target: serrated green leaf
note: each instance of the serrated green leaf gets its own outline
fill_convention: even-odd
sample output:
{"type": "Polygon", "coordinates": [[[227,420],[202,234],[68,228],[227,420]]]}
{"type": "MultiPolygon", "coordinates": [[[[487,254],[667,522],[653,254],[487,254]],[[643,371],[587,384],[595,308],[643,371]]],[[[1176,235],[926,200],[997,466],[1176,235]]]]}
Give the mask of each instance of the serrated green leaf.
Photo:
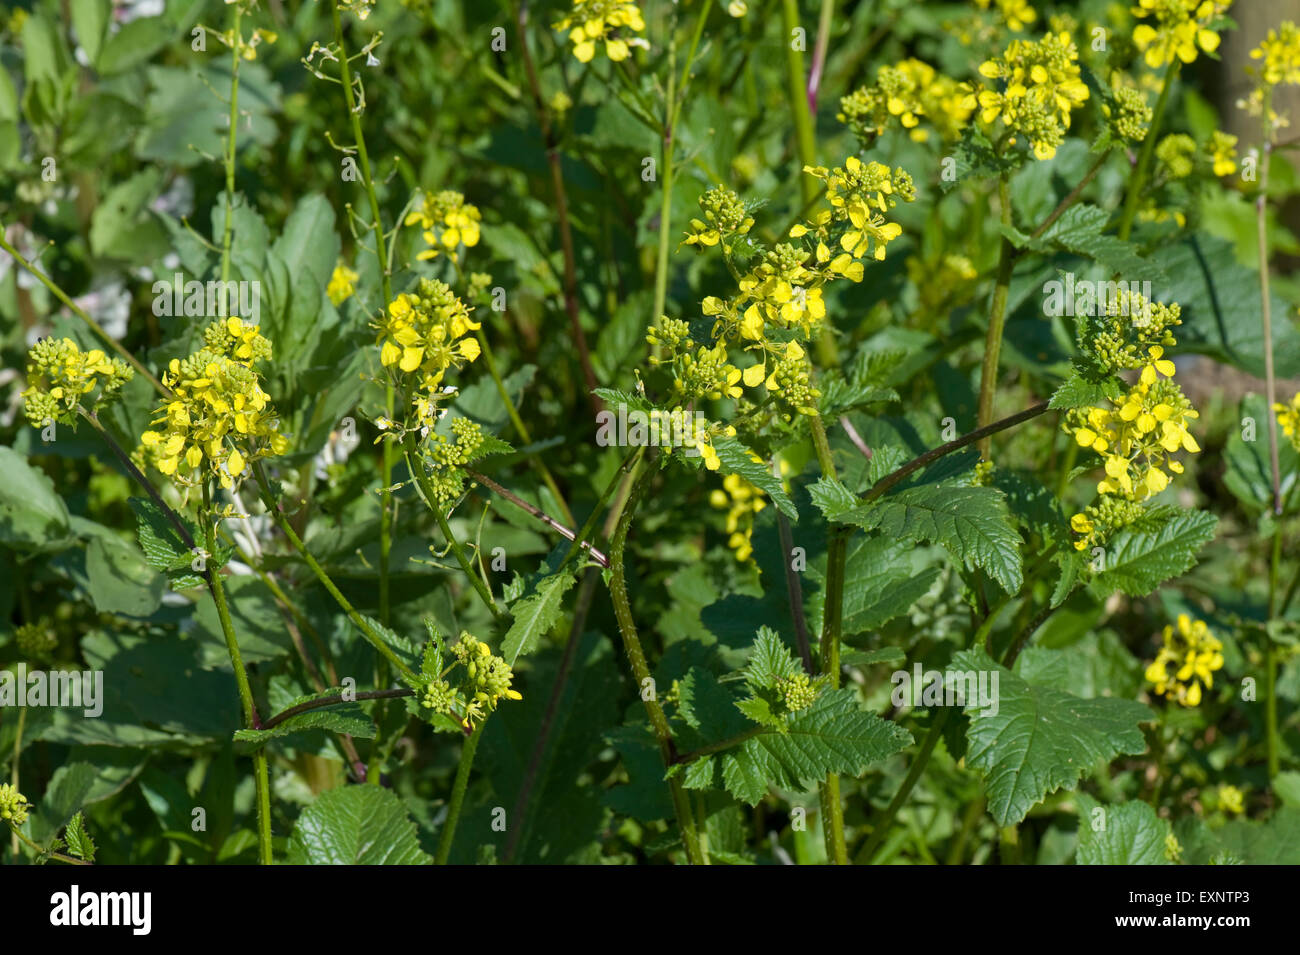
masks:
{"type": "MultiPolygon", "coordinates": [[[[310,730],[319,729],[366,739],[374,739],[376,732],[376,726],[356,702],[309,710],[292,716],[269,729],[241,729],[236,731],[233,737],[236,742],[254,744],[261,747],[271,740],[310,730]]],[[[292,702],[291,706],[317,699],[319,695],[300,697],[292,702]]],[[[320,695],[338,695],[336,689],[320,695]]]]}
{"type": "Polygon", "coordinates": [[[533,593],[516,603],[512,610],[514,619],[502,642],[501,656],[512,666],[519,656],[531,653],[535,650],[541,637],[554,625],[560,614],[564,595],[572,586],[575,580],[574,576],[567,572],[550,575],[539,581],[533,593]]]}
{"type": "Polygon", "coordinates": [[[322,793],[298,818],[289,846],[288,862],[295,865],[422,865],[431,863],[431,859],[420,847],[415,826],[400,798],[392,790],[370,785],[350,785],[322,793]]]}
{"type": "Polygon", "coordinates": [[[798,512],[785,490],[782,483],[767,466],[751,459],[749,449],[734,438],[718,438],[713,441],[713,447],[719,458],[724,472],[737,474],[766,493],[778,510],[793,522],[798,520],[798,512]]]}
{"type": "Polygon", "coordinates": [[[1078,845],[1076,860],[1078,865],[1166,865],[1171,863],[1166,855],[1166,839],[1173,833],[1169,821],[1158,817],[1151,806],[1142,802],[1128,802],[1104,807],[1085,793],[1078,796],[1079,810],[1078,845]]]}
{"type": "Polygon", "coordinates": [[[1049,401],[1049,408],[1056,410],[1101,406],[1109,399],[1118,398],[1121,391],[1120,383],[1114,377],[1098,382],[1091,381],[1074,371],[1056,390],[1049,401]]]}
{"type": "Polygon", "coordinates": [[[1155,718],[1150,708],[1130,700],[1102,699],[1082,700],[1054,689],[1030,685],[1014,673],[998,665],[981,650],[956,653],[949,671],[998,674],[995,709],[978,700],[964,708],[968,717],[966,763],[984,774],[990,815],[1003,827],[1017,823],[1050,792],[1074,788],[1082,774],[1122,754],[1136,754],[1144,751],[1147,745],[1138,724],[1155,718]]]}
{"type": "Polygon", "coordinates": [[[84,861],[93,863],[97,849],[96,845],[84,825],[83,813],[79,810],[68,823],[64,836],[68,849],[71,854],[84,861]]]}
{"type": "Polygon", "coordinates": [[[752,737],[719,757],[724,784],[729,792],[750,805],[755,805],[767,794],[769,786],[802,791],[831,772],[859,776],[870,766],[886,759],[910,745],[913,737],[902,727],[882,719],[861,707],[852,689],[824,691],[810,707],[788,717],[786,733],[768,732],[752,737]]]}
{"type": "Polygon", "coordinates": [[[984,570],[1009,593],[1018,593],[1023,581],[1020,551],[1021,539],[1010,523],[1009,515],[1001,492],[989,487],[947,487],[925,486],[901,491],[839,515],[839,521],[855,524],[867,530],[879,530],[886,539],[896,540],[929,541],[943,545],[958,562],[984,570]]]}
{"type": "Polygon", "coordinates": [[[1104,594],[1121,591],[1131,596],[1142,596],[1150,593],[1166,580],[1184,573],[1195,564],[1197,554],[1202,546],[1213,538],[1218,518],[1204,511],[1183,511],[1170,507],[1161,507],[1152,511],[1140,526],[1124,528],[1114,534],[1105,546],[1104,567],[1093,579],[1093,587],[1104,594]]]}

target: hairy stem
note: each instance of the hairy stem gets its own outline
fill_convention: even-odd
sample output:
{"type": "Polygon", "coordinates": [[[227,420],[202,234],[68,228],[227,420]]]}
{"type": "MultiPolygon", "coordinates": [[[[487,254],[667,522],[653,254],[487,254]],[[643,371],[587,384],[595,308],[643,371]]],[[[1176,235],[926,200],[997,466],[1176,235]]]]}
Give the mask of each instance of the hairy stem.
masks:
{"type": "MultiPolygon", "coordinates": [[[[635,467],[643,468],[635,479],[626,505],[617,525],[611,542],[610,569],[607,585],[636,686],[639,692],[652,684],[652,677],[631,610],[626,583],[624,553],[628,534],[640,499],[653,476],[653,469],[643,466],[639,455],[635,467]]],[[[703,864],[704,860],[692,811],[680,778],[674,774],[668,783],[687,858],[691,865],[703,864]]],[[[676,755],[670,726],[662,707],[652,693],[644,701],[666,770],[671,766],[676,755]]]]}

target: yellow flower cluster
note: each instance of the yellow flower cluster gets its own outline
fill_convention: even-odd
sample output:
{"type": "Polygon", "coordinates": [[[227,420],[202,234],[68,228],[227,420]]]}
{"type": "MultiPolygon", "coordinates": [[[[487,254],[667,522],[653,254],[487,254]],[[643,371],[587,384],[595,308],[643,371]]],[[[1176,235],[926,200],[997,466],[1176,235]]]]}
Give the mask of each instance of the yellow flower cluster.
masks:
{"type": "Polygon", "coordinates": [[[735,473],[724,476],[723,489],[714,489],[709,497],[712,507],[727,511],[726,530],[729,536],[728,545],[734,552],[737,560],[743,562],[749,560],[753,552],[752,535],[754,516],[768,504],[762,491],[735,473]]]}
{"type": "Polygon", "coordinates": [[[1163,348],[1153,345],[1149,350],[1149,362],[1142,367],[1139,380],[1121,399],[1110,402],[1111,408],[1096,407],[1068,414],[1064,426],[1081,447],[1089,448],[1103,457],[1106,476],[1097,485],[1098,494],[1121,496],[1132,501],[1142,501],[1164,490],[1170,481],[1164,469],[1176,474],[1184,472],[1183,464],[1170,456],[1181,450],[1196,453],[1201,449],[1187,427],[1189,421],[1199,416],[1172,378],[1175,364],[1163,357],[1163,348]]]}
{"type": "Polygon", "coordinates": [[[1236,146],[1239,138],[1230,134],[1215,130],[1207,147],[1212,168],[1213,174],[1218,177],[1231,175],[1237,170],[1236,157],[1236,146]]]}
{"type": "Polygon", "coordinates": [[[430,194],[422,194],[420,207],[409,213],[403,223],[408,226],[419,224],[423,232],[423,239],[429,247],[416,255],[418,260],[429,260],[435,258],[445,250],[454,262],[458,262],[459,247],[463,244],[467,248],[474,247],[480,240],[480,227],[481,215],[478,207],[465,202],[463,194],[452,190],[445,190],[430,194]]]}
{"type": "Polygon", "coordinates": [[[327,286],[327,294],[332,304],[337,306],[350,297],[355,293],[355,284],[359,277],[358,273],[340,262],[334,269],[327,286]]]}
{"type": "Polygon", "coordinates": [[[1275,403],[1273,409],[1277,414],[1277,420],[1285,436],[1290,439],[1296,450],[1300,452],[1300,392],[1292,396],[1289,404],[1275,403]]]}
{"type": "Polygon", "coordinates": [[[973,110],[968,104],[971,88],[937,71],[928,63],[912,58],[878,69],[876,83],[842,98],[837,119],[850,127],[864,145],[868,145],[896,120],[906,130],[913,141],[926,142],[930,132],[919,124],[926,118],[944,140],[953,140],[959,137],[973,110]]]}
{"type": "Polygon", "coordinates": [[[255,325],[245,325],[234,316],[205,328],[203,348],[183,360],[173,358],[161,381],[173,393],[159,408],[149,430],[140,436],[145,456],[161,472],[181,486],[191,487],[213,476],[227,489],[244,473],[249,462],[262,457],[283,454],[289,442],[278,430],[279,420],[253,363],[271,358],[272,346],[255,325]]]}
{"type": "Polygon", "coordinates": [[[1138,0],[1138,6],[1134,8],[1135,15],[1146,21],[1135,26],[1133,39],[1149,67],[1159,69],[1176,58],[1185,64],[1193,62],[1201,50],[1212,54],[1218,47],[1221,39],[1213,26],[1232,3],[1212,0],[1138,0]]]}
{"type": "Polygon", "coordinates": [[[1037,159],[1044,160],[1052,158],[1070,126],[1070,113],[1089,98],[1089,90],[1081,78],[1077,48],[1066,32],[1045,34],[1040,41],[1013,40],[1001,56],[984,62],[978,70],[983,78],[1000,81],[1001,90],[986,89],[968,96],[965,105],[971,109],[978,103],[983,123],[992,124],[999,119],[1012,135],[1008,142],[1014,144],[1018,136],[1024,136],[1037,159]]]}
{"type": "Polygon", "coordinates": [[[1037,12],[1024,0],[975,0],[977,6],[982,10],[988,10],[990,6],[995,4],[1008,29],[1017,32],[1022,31],[1037,20],[1037,12]]]}
{"type": "Polygon", "coordinates": [[[103,351],[95,349],[85,352],[70,338],[59,339],[45,338],[36,342],[29,351],[26,371],[28,388],[22,392],[25,415],[33,427],[42,428],[47,422],[58,420],[68,423],[79,405],[91,412],[104,400],[113,396],[135,373],[120,359],[107,357],[103,351]],[[91,397],[96,388],[100,389],[98,394],[91,397]]]}
{"type": "Polygon", "coordinates": [[[1248,96],[1238,102],[1238,106],[1245,109],[1252,115],[1263,117],[1269,139],[1280,129],[1290,124],[1288,118],[1277,113],[1272,107],[1272,91],[1276,86],[1300,84],[1300,31],[1294,22],[1286,21],[1276,30],[1271,29],[1265,39],[1250,55],[1253,60],[1260,61],[1257,67],[1248,67],[1247,72],[1256,78],[1256,86],[1248,96]]]}
{"type": "Polygon", "coordinates": [[[1163,643],[1154,661],[1146,668],[1145,679],[1151,684],[1154,693],[1176,701],[1184,706],[1195,707],[1202,701],[1203,689],[1211,689],[1213,685],[1213,673],[1223,667],[1222,643],[1211,632],[1203,620],[1192,621],[1187,614],[1179,614],[1176,626],[1165,626],[1163,633],[1163,643]]]}
{"type": "Polygon", "coordinates": [[[1244,812],[1244,792],[1238,787],[1226,784],[1219,786],[1216,799],[1218,807],[1230,815],[1239,815],[1244,812]]]}
{"type": "Polygon", "coordinates": [[[449,286],[439,280],[421,279],[413,292],[400,294],[389,305],[378,325],[382,364],[386,367],[395,366],[402,374],[417,376],[416,386],[430,396],[436,394],[447,370],[475,360],[480,353],[479,343],[468,334],[481,326],[470,317],[470,309],[454,294],[449,286]]]}
{"type": "Polygon", "coordinates": [[[629,36],[629,32],[639,32],[645,30],[645,22],[637,4],[628,0],[574,0],[573,9],[568,15],[554,25],[555,30],[569,30],[568,36],[573,45],[573,54],[582,63],[590,62],[596,53],[597,44],[604,43],[606,54],[611,61],[620,62],[628,57],[632,46],[648,47],[646,41],[640,38],[629,36]]]}

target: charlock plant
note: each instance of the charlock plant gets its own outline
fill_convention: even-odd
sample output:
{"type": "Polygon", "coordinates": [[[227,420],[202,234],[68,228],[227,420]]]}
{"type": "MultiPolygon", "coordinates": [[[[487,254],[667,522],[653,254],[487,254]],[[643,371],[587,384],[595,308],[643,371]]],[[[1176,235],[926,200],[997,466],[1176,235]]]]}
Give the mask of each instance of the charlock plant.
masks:
{"type": "MultiPolygon", "coordinates": [[[[1230,3],[1154,0],[1110,7],[985,0],[967,5],[820,5],[815,27],[800,4],[648,0],[517,3],[499,24],[473,11],[329,0],[283,17],[248,0],[203,9],[213,47],[179,69],[174,49],[139,58],[77,5],[70,35],[46,0],[0,22],[0,52],[25,64],[13,101],[19,183],[5,202],[0,302],[23,321],[0,345],[13,353],[24,427],[0,459],[0,561],[17,583],[0,665],[55,665],[77,656],[151,692],[110,696],[92,738],[139,756],[137,775],[88,809],[113,861],[257,861],[826,863],[1092,861],[1203,863],[1295,844],[1285,802],[1294,756],[1300,398],[1278,383],[1297,374],[1294,288],[1270,286],[1270,250],[1294,244],[1267,206],[1294,193],[1279,88],[1300,83],[1300,33],[1278,23],[1251,54],[1242,106],[1258,135],[1220,130],[1189,66],[1219,55],[1230,3]],[[259,284],[261,313],[144,316],[128,283],[123,326],[105,289],[173,262],[202,281],[259,284]],[[1203,384],[1208,361],[1264,378],[1266,394],[1231,410],[1203,384]],[[176,823],[201,793],[224,832],[206,841],[176,823]],[[98,114],[119,119],[136,151],[100,151],[98,114]],[[44,236],[75,233],[55,266],[41,267],[44,236]],[[124,88],[148,91],[148,111],[116,105],[124,88]],[[225,122],[197,132],[216,95],[225,122]],[[1123,825],[1089,825],[1099,804],[1123,825]],[[31,176],[47,152],[59,175],[31,176]]],[[[52,830],[46,808],[58,759],[88,761],[79,731],[20,714],[0,798],[9,852],[31,862],[87,863],[98,857],[81,814],[52,830]]]]}

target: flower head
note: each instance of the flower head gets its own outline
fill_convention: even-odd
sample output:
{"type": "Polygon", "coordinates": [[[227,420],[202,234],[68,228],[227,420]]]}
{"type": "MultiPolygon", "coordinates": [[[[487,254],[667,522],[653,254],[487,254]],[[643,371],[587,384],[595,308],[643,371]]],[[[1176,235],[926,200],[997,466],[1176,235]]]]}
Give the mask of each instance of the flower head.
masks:
{"type": "Polygon", "coordinates": [[[1176,626],[1171,625],[1164,628],[1162,645],[1155,659],[1147,668],[1145,676],[1153,691],[1188,707],[1196,706],[1202,701],[1203,689],[1213,688],[1213,672],[1223,668],[1222,642],[1215,638],[1203,621],[1193,620],[1186,614],[1179,614],[1176,626]]]}
{"type": "Polygon", "coordinates": [[[15,827],[23,825],[26,821],[30,804],[24,795],[11,785],[7,783],[0,783],[0,819],[15,827]]]}
{"type": "Polygon", "coordinates": [[[1139,50],[1143,51],[1146,64],[1153,69],[1159,69],[1176,58],[1185,64],[1193,62],[1201,50],[1211,54],[1219,47],[1220,39],[1214,26],[1231,3],[1212,0],[1139,0],[1133,12],[1143,21],[1134,28],[1133,39],[1139,50]]]}
{"type": "Polygon", "coordinates": [[[161,380],[171,391],[171,397],[163,400],[149,429],[140,436],[145,456],[161,472],[183,487],[193,486],[212,476],[228,489],[243,476],[250,461],[285,452],[289,441],[279,431],[279,419],[253,364],[270,358],[272,346],[255,325],[246,325],[234,316],[210,325],[204,330],[204,347],[184,359],[172,359],[161,380]]]}
{"type": "Polygon", "coordinates": [[[463,194],[448,189],[438,192],[423,194],[420,206],[409,213],[404,220],[405,225],[419,225],[423,231],[422,236],[428,247],[417,254],[417,260],[431,260],[446,251],[456,263],[461,245],[467,248],[476,246],[480,240],[481,213],[477,207],[466,202],[463,194]]]}
{"type": "Polygon", "coordinates": [[[22,393],[25,415],[32,425],[39,428],[49,421],[60,419],[68,423],[78,406],[92,412],[106,400],[115,396],[121,387],[133,378],[134,372],[121,359],[107,357],[99,348],[84,352],[71,338],[56,339],[46,337],[36,342],[29,351],[26,371],[28,386],[22,393]]]}
{"type": "Polygon", "coordinates": [[[592,60],[599,44],[604,44],[605,53],[611,61],[620,62],[629,56],[631,46],[649,47],[645,40],[631,35],[646,29],[640,8],[629,0],[574,0],[572,11],[553,26],[557,30],[567,30],[575,58],[584,64],[592,60]]]}

